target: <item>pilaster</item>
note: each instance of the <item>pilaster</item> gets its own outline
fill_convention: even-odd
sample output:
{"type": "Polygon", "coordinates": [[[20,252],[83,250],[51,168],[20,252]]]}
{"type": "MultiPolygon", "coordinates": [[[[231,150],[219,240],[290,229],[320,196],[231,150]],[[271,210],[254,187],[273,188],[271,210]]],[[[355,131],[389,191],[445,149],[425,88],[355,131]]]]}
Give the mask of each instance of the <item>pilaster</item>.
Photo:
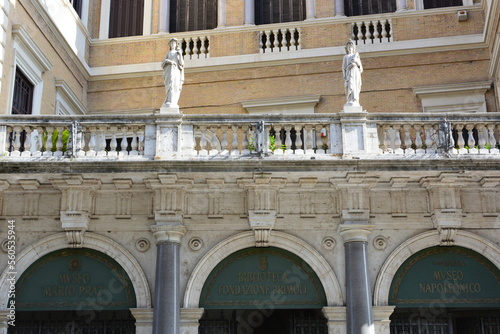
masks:
{"type": "Polygon", "coordinates": [[[136,321],[135,324],[136,330],[136,334],[152,334],[153,316],[153,309],[147,308],[132,308],[130,310],[132,314],[136,321]]]}
{"type": "Polygon", "coordinates": [[[181,308],[181,334],[198,334],[199,330],[199,321],[203,315],[205,309],[201,308],[181,308]]]}
{"type": "Polygon", "coordinates": [[[322,312],[327,319],[328,331],[329,334],[346,334],[346,307],[323,307],[322,312]]]}

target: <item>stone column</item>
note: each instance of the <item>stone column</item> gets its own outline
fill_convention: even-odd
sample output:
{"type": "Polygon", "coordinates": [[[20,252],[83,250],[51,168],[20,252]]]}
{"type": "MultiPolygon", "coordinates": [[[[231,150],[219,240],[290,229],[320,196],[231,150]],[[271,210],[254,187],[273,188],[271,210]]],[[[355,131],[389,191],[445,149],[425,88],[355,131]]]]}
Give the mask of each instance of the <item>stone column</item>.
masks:
{"type": "Polygon", "coordinates": [[[160,33],[169,33],[170,4],[170,0],[160,0],[159,7],[159,25],[158,29],[160,33]]]}
{"type": "Polygon", "coordinates": [[[367,239],[373,228],[373,226],[357,223],[345,223],[339,226],[341,236],[344,240],[345,254],[346,294],[347,328],[346,334],[374,334],[374,329],[372,313],[371,291],[368,273],[367,254],[367,239]]]}
{"type": "Polygon", "coordinates": [[[136,334],[152,334],[153,313],[153,309],[145,308],[132,308],[130,310],[132,314],[136,321],[135,324],[136,330],[136,334]]]}
{"type": "Polygon", "coordinates": [[[244,0],[244,25],[255,25],[255,9],[254,0],[244,0]]]}
{"type": "Polygon", "coordinates": [[[306,20],[316,19],[315,18],[315,1],[317,0],[307,0],[306,3],[306,20]]]}
{"type": "Polygon", "coordinates": [[[335,9],[335,17],[345,17],[344,2],[344,0],[334,0],[335,4],[334,3],[335,9]]]}
{"type": "Polygon", "coordinates": [[[407,4],[406,0],[397,0],[396,5],[396,12],[407,11],[407,4]]]}
{"type": "Polygon", "coordinates": [[[152,225],[151,229],[157,241],[157,251],[154,304],[153,329],[153,334],[161,334],[165,333],[174,334],[180,334],[180,267],[180,243],[182,236],[186,233],[186,228],[179,223],[174,225],[152,225]]]}

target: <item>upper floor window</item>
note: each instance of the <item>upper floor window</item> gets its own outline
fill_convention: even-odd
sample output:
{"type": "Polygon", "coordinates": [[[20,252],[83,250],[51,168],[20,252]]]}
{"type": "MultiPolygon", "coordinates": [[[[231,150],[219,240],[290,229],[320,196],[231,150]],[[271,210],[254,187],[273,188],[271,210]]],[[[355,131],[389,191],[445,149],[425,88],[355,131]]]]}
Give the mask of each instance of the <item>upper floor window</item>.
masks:
{"type": "Polygon", "coordinates": [[[463,0],[424,0],[424,8],[427,9],[444,7],[457,6],[462,6],[463,4],[463,0]]]}
{"type": "Polygon", "coordinates": [[[32,114],[32,109],[34,89],[34,85],[19,68],[16,68],[14,87],[13,101],[12,106],[12,114],[32,114]]]}
{"type": "Polygon", "coordinates": [[[142,35],[143,33],[144,0],[111,0],[110,5],[109,28],[109,38],[118,37],[122,37],[142,35]]]}
{"type": "Polygon", "coordinates": [[[305,0],[255,0],[255,24],[267,24],[287,22],[298,21],[303,21],[306,17],[306,13],[305,0]]]}
{"type": "Polygon", "coordinates": [[[344,0],[345,13],[347,16],[351,16],[366,15],[383,13],[396,12],[396,0],[344,0]]]}
{"type": "Polygon", "coordinates": [[[179,32],[201,30],[213,29],[217,27],[217,0],[170,0],[170,23],[169,32],[179,32]]]}
{"type": "Polygon", "coordinates": [[[80,18],[82,15],[82,0],[70,0],[70,2],[75,11],[78,15],[80,18]]]}

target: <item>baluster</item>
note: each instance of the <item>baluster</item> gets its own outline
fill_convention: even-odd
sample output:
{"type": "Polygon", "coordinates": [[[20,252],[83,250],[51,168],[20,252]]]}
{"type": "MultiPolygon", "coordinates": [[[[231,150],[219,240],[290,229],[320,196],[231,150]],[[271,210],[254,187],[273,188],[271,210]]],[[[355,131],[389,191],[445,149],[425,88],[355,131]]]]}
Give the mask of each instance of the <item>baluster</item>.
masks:
{"type": "Polygon", "coordinates": [[[250,153],[248,146],[249,146],[248,134],[249,126],[247,125],[243,125],[241,126],[242,132],[241,151],[241,155],[245,155],[250,153]]]}
{"type": "Polygon", "coordinates": [[[425,152],[422,148],[422,126],[420,125],[414,125],[413,127],[415,131],[415,146],[416,152],[417,154],[421,154],[425,152]]]}
{"type": "Polygon", "coordinates": [[[475,140],[473,134],[474,124],[466,124],[465,128],[466,128],[468,136],[467,144],[468,146],[469,153],[475,153],[475,140]]]}
{"type": "Polygon", "coordinates": [[[219,143],[220,143],[217,136],[217,130],[218,130],[216,126],[211,126],[210,129],[212,136],[210,144],[211,147],[209,151],[209,155],[216,155],[219,153],[221,153],[221,150],[219,150],[219,143]]]}
{"type": "Polygon", "coordinates": [[[390,126],[386,124],[384,125],[379,125],[379,128],[381,132],[381,134],[379,137],[379,148],[381,151],[381,153],[392,153],[392,149],[390,145],[390,138],[388,132],[390,130],[390,126]]]}
{"type": "Polygon", "coordinates": [[[57,134],[56,144],[55,146],[56,150],[53,155],[53,156],[60,157],[63,155],[62,149],[63,147],[63,134],[64,128],[62,127],[58,127],[56,128],[57,134]]]}
{"type": "Polygon", "coordinates": [[[291,132],[292,126],[288,125],[286,125],[284,126],[285,132],[285,144],[286,148],[284,153],[287,154],[292,154],[293,152],[291,148],[292,148],[291,132]]]}
{"type": "Polygon", "coordinates": [[[95,150],[97,142],[97,131],[96,127],[89,127],[90,136],[88,144],[88,150],[85,155],[88,156],[93,156],[97,155],[97,152],[95,150]]]}
{"type": "Polygon", "coordinates": [[[32,128],[28,126],[27,125],[24,129],[25,136],[24,137],[24,150],[21,154],[21,156],[31,156],[31,140],[32,128]]]}
{"type": "Polygon", "coordinates": [[[314,154],[313,146],[313,142],[312,125],[308,125],[310,124],[306,125],[305,125],[303,129],[304,137],[304,144],[305,154],[314,154]]]}
{"type": "Polygon", "coordinates": [[[267,51],[272,52],[273,50],[271,48],[272,44],[271,43],[271,37],[272,31],[265,31],[266,37],[266,44],[265,42],[266,49],[267,51]]]}
{"type": "Polygon", "coordinates": [[[84,129],[82,126],[81,131],[77,131],[75,140],[76,150],[76,156],[84,156],[85,154],[85,138],[84,129]]]}
{"type": "Polygon", "coordinates": [[[484,148],[487,142],[487,131],[485,125],[486,124],[480,123],[476,125],[476,127],[478,136],[478,140],[477,144],[479,148],[479,152],[482,153],[488,153],[488,150],[484,148]]]}
{"type": "Polygon", "coordinates": [[[145,134],[145,130],[140,129],[137,133],[138,139],[137,137],[137,142],[138,148],[137,146],[138,154],[140,155],[144,155],[144,148],[145,134]]]}
{"type": "Polygon", "coordinates": [[[290,34],[290,37],[288,50],[297,50],[296,42],[295,38],[295,34],[297,30],[295,29],[291,29],[293,30],[289,30],[290,34]]]}
{"type": "Polygon", "coordinates": [[[455,128],[457,132],[457,140],[455,144],[456,144],[457,149],[457,153],[466,153],[466,150],[464,149],[465,145],[465,141],[463,135],[463,131],[464,125],[462,124],[457,124],[456,123],[455,128]]]}
{"type": "Polygon", "coordinates": [[[53,154],[52,149],[53,151],[53,140],[52,140],[54,129],[53,127],[47,126],[46,129],[46,134],[45,146],[45,150],[42,155],[43,156],[52,156],[53,154]]]}
{"type": "Polygon", "coordinates": [[[106,137],[107,127],[103,126],[99,126],[98,128],[97,126],[96,139],[96,148],[97,152],[96,155],[99,156],[105,156],[107,155],[106,148],[106,137]]]}
{"type": "Polygon", "coordinates": [[[121,130],[123,131],[123,135],[120,142],[120,147],[121,149],[119,153],[119,156],[127,156],[129,152],[128,153],[128,148],[127,131],[127,127],[125,127],[121,130]]]}
{"type": "Polygon", "coordinates": [[[283,141],[281,137],[281,132],[282,126],[278,124],[279,125],[274,125],[275,137],[275,141],[276,149],[274,153],[274,154],[278,155],[282,155],[283,153],[283,148],[282,150],[283,145],[283,141]]]}
{"type": "Polygon", "coordinates": [[[14,126],[16,127],[13,127],[12,136],[12,144],[13,148],[10,154],[10,156],[14,156],[16,157],[21,156],[20,147],[21,149],[21,139],[22,127],[18,126],[14,126]]]}
{"type": "Polygon", "coordinates": [[[414,153],[413,149],[412,148],[412,142],[410,134],[411,125],[406,124],[402,127],[404,134],[404,142],[402,146],[404,149],[406,154],[407,153],[414,153]]]}
{"type": "Polygon", "coordinates": [[[32,152],[32,156],[36,157],[40,157],[42,154],[42,144],[43,146],[42,139],[42,135],[44,131],[42,127],[36,127],[33,134],[32,135],[32,149],[31,147],[32,152]]]}
{"type": "Polygon", "coordinates": [[[430,124],[426,124],[424,125],[425,143],[425,147],[426,153],[430,153],[435,151],[432,149],[433,145],[433,137],[431,133],[432,133],[432,125],[430,124]]]}
{"type": "Polygon", "coordinates": [[[138,139],[137,141],[138,133],[138,128],[134,126],[135,127],[131,127],[132,134],[132,138],[130,146],[131,150],[130,149],[129,155],[138,155],[138,139]]]}
{"type": "Polygon", "coordinates": [[[110,149],[108,153],[108,156],[117,156],[118,154],[117,148],[118,144],[116,137],[116,136],[118,129],[116,126],[112,126],[108,129],[111,133],[111,138],[110,143],[109,145],[110,149]]]}
{"type": "Polygon", "coordinates": [[[490,123],[486,125],[487,131],[488,144],[490,145],[490,153],[496,153],[496,149],[497,150],[496,146],[497,145],[494,133],[494,129],[495,125],[490,123]]]}
{"type": "Polygon", "coordinates": [[[201,133],[200,144],[200,150],[198,153],[199,155],[204,156],[208,155],[207,144],[207,127],[205,126],[200,126],[199,129],[201,133]]]}
{"type": "Polygon", "coordinates": [[[395,129],[394,136],[394,148],[395,154],[404,154],[404,151],[402,147],[402,138],[401,133],[402,125],[396,125],[394,131],[395,129]]]}
{"type": "Polygon", "coordinates": [[[366,41],[370,41],[372,45],[374,42],[374,33],[371,32],[371,28],[373,27],[375,33],[376,27],[376,22],[374,25],[373,21],[368,21],[370,22],[366,23],[366,41]]]}
{"type": "Polygon", "coordinates": [[[196,37],[193,41],[193,54],[195,57],[199,59],[199,52],[198,41],[200,41],[199,37],[196,37]]]}
{"type": "Polygon", "coordinates": [[[364,39],[363,37],[362,28],[364,24],[363,22],[360,22],[356,25],[358,25],[358,29],[357,36],[358,43],[359,43],[363,42],[364,44],[364,39]]]}
{"type": "Polygon", "coordinates": [[[200,54],[202,54],[206,59],[207,55],[206,42],[208,38],[206,36],[201,39],[201,43],[200,54]]]}
{"type": "Polygon", "coordinates": [[[226,155],[229,153],[228,150],[228,142],[227,138],[228,134],[228,129],[229,127],[225,125],[221,125],[223,126],[220,126],[221,132],[221,152],[219,153],[226,155]]]}
{"type": "Polygon", "coordinates": [[[295,154],[304,154],[304,151],[302,147],[302,142],[301,133],[302,125],[295,125],[294,127],[296,131],[295,147],[295,154]]]}
{"type": "Polygon", "coordinates": [[[373,43],[375,43],[375,41],[380,42],[380,38],[379,27],[381,25],[380,21],[375,21],[373,24],[373,43]]]}
{"type": "Polygon", "coordinates": [[[279,29],[275,31],[271,31],[271,33],[273,36],[273,38],[271,48],[272,48],[274,52],[274,50],[278,50],[279,53],[279,42],[278,37],[279,39],[279,34],[280,30],[279,29]]]}
{"type": "Polygon", "coordinates": [[[235,125],[231,126],[232,132],[232,138],[231,149],[231,155],[235,156],[239,156],[240,152],[239,150],[238,133],[238,126],[233,126],[235,125]]]}

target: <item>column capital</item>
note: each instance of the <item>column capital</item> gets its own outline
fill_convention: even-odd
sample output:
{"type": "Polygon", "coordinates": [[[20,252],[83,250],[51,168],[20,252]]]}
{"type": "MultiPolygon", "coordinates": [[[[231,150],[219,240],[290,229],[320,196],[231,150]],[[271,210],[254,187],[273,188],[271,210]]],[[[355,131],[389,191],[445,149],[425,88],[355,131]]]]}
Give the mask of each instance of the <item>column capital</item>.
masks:
{"type": "Polygon", "coordinates": [[[153,234],[156,239],[157,244],[166,243],[168,242],[173,243],[180,243],[181,239],[187,231],[186,227],[183,225],[177,224],[179,225],[153,225],[150,227],[153,234]]]}
{"type": "Polygon", "coordinates": [[[353,242],[368,242],[368,237],[371,233],[375,225],[359,224],[341,224],[339,227],[339,232],[343,239],[344,243],[353,242]]]}

